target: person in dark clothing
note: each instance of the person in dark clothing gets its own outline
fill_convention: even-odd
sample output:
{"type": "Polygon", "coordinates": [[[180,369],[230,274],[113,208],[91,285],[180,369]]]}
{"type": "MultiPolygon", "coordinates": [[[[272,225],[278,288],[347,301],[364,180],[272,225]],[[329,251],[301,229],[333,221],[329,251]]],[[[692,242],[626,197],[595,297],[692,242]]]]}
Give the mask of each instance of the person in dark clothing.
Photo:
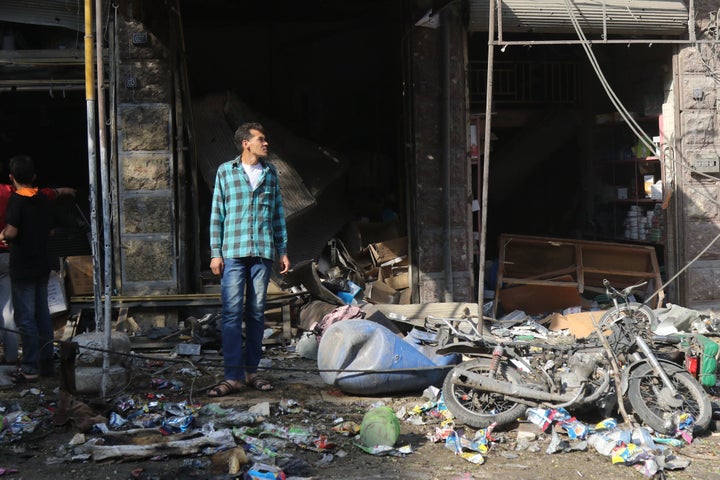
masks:
{"type": "MultiPolygon", "coordinates": [[[[9,251],[8,246],[4,241],[0,243],[0,327],[5,327],[1,334],[3,347],[0,363],[12,365],[17,364],[19,357],[19,336],[14,319],[14,312],[12,303],[9,270],[9,251]]],[[[6,225],[5,214],[9,200],[15,189],[12,184],[0,183],[0,233],[6,225]]],[[[66,187],[50,188],[46,187],[39,190],[52,201],[56,201],[62,197],[74,197],[77,192],[74,188],[66,187]]],[[[6,175],[4,163],[0,165],[0,172],[6,175]]]]}
{"type": "Polygon", "coordinates": [[[8,241],[10,253],[9,267],[12,299],[14,308],[15,321],[21,332],[23,351],[21,368],[12,377],[13,383],[24,383],[36,381],[40,375],[49,376],[53,374],[53,332],[48,303],[48,284],[50,269],[48,254],[48,239],[51,227],[50,200],[37,188],[32,186],[36,178],[34,161],[29,155],[18,155],[10,159],[10,177],[15,189],[8,201],[6,216],[6,225],[0,234],[0,241],[8,241]]]}

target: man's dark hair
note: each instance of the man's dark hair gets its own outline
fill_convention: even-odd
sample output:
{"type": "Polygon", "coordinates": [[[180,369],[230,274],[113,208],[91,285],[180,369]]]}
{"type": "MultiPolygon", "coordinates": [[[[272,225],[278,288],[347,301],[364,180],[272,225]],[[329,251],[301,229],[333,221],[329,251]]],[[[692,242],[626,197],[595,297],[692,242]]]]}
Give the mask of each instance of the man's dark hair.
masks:
{"type": "Polygon", "coordinates": [[[247,122],[239,126],[235,132],[234,136],[234,140],[236,145],[238,149],[242,149],[242,140],[249,140],[252,138],[252,134],[250,132],[251,129],[257,130],[264,134],[264,130],[263,126],[259,123],[255,122],[247,122]]]}
{"type": "Polygon", "coordinates": [[[33,159],[28,155],[16,155],[10,159],[9,164],[10,173],[18,183],[25,185],[31,185],[35,178],[35,165],[33,159]]]}

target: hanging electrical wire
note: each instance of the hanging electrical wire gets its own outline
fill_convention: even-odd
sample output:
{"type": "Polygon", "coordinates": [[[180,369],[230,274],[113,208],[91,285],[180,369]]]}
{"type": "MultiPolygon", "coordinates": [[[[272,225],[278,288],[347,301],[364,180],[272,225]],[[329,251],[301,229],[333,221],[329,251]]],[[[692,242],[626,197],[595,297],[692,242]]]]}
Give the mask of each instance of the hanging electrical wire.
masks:
{"type": "MultiPolygon", "coordinates": [[[[615,93],[605,77],[599,64],[592,50],[592,46],[585,35],[579,22],[574,12],[575,6],[572,0],[563,0],[572,24],[581,42],[581,44],[593,68],[609,98],[627,124],[640,141],[651,151],[655,151],[655,146],[651,139],[642,129],[625,107],[615,93]]],[[[716,180],[717,178],[706,173],[699,171],[685,162],[678,161],[673,157],[669,158],[673,163],[690,172],[709,179],[716,180]]],[[[697,195],[702,197],[716,205],[720,206],[720,201],[712,198],[702,193],[698,189],[688,185],[697,195]]]]}
{"type": "Polygon", "coordinates": [[[585,52],[600,82],[612,103],[633,132],[642,143],[647,147],[650,152],[655,151],[655,146],[651,139],[642,129],[625,107],[613,90],[605,77],[601,68],[592,50],[591,42],[587,39],[575,14],[574,9],[576,8],[572,0],[563,0],[571,22],[580,40],[580,44],[585,52]]]}

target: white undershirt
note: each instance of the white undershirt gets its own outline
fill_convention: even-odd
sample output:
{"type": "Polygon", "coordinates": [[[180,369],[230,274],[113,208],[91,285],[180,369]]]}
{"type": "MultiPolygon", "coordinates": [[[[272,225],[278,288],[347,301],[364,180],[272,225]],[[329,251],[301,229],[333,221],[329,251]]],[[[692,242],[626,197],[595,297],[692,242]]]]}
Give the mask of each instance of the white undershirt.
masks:
{"type": "Polygon", "coordinates": [[[260,163],[252,164],[253,165],[242,163],[243,167],[245,171],[248,176],[252,189],[255,190],[258,184],[263,168],[260,163]]]}

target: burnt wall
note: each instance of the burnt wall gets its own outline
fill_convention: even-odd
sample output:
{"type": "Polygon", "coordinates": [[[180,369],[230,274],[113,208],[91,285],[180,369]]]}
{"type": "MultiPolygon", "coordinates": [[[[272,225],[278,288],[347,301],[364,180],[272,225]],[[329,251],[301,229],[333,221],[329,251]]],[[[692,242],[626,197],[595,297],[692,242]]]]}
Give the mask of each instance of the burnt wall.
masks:
{"type": "Polygon", "coordinates": [[[474,301],[475,283],[473,276],[471,239],[472,231],[470,162],[466,151],[467,139],[467,117],[465,67],[466,63],[466,33],[457,8],[450,6],[441,11],[449,25],[449,48],[446,48],[443,29],[416,27],[411,34],[413,93],[414,154],[410,160],[410,168],[414,173],[415,185],[409,185],[410,203],[415,206],[410,222],[413,235],[417,285],[417,303],[451,301],[474,301]],[[443,145],[443,131],[447,127],[449,134],[449,151],[450,191],[446,192],[444,185],[445,153],[443,145]],[[453,288],[447,288],[444,255],[446,250],[451,253],[453,288]],[[448,125],[444,124],[445,87],[448,91],[450,102],[448,125]],[[443,78],[443,65],[446,52],[450,55],[450,69],[448,79],[443,78]],[[445,230],[447,217],[450,225],[450,244],[447,244],[445,230]]]}
{"type": "Polygon", "coordinates": [[[116,282],[122,295],[178,294],[178,275],[176,246],[177,240],[173,138],[172,72],[167,47],[140,22],[120,18],[115,48],[117,149],[116,164],[116,196],[114,220],[115,241],[119,258],[116,262],[116,282]]]}

